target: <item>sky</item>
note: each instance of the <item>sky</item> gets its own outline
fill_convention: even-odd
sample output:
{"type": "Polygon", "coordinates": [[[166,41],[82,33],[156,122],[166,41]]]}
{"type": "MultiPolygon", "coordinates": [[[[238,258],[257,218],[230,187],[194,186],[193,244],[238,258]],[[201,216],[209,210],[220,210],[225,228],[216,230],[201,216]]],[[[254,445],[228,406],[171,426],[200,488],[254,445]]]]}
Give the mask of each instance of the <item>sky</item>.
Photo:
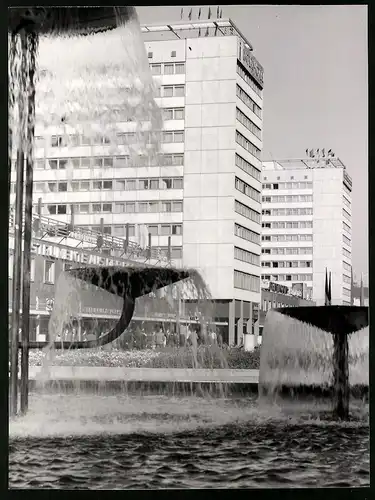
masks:
{"type": "MultiPolygon", "coordinates": [[[[368,282],[368,102],[367,7],[355,5],[322,6],[244,6],[222,5],[223,18],[231,18],[254,48],[254,54],[264,68],[263,161],[292,158],[304,158],[306,149],[320,148],[331,149],[342,160],[353,180],[352,207],[352,261],[355,278],[364,272],[364,282],[368,282]]],[[[169,7],[137,7],[140,24],[180,22],[181,6],[169,7]]],[[[201,19],[207,18],[208,6],[203,6],[201,19]]],[[[198,14],[198,6],[193,6],[193,20],[198,14]]],[[[184,6],[185,20],[191,7],[184,6]]],[[[217,6],[212,6],[212,10],[216,13],[217,6]]]]}

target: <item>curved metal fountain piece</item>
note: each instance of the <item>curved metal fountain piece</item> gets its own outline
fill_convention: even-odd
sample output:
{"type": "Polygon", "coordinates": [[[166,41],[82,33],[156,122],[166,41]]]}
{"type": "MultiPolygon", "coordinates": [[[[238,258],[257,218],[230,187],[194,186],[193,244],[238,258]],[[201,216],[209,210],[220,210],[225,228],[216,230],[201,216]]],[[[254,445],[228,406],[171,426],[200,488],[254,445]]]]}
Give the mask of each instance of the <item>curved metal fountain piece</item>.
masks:
{"type": "MultiPolygon", "coordinates": [[[[75,277],[123,298],[123,307],[121,315],[115,327],[98,339],[87,341],[65,342],[54,342],[55,349],[85,349],[99,347],[114,341],[126,330],[132,318],[134,311],[136,298],[150,293],[151,292],[182,280],[192,276],[194,271],[181,270],[172,268],[150,267],[86,267],[68,270],[68,273],[75,277]]],[[[48,341],[40,342],[31,341],[28,348],[35,349],[41,349],[51,344],[48,341]]]]}
{"type": "Polygon", "coordinates": [[[135,9],[131,6],[121,7],[48,7],[10,8],[8,11],[8,31],[16,33],[23,29],[29,32],[37,33],[42,35],[50,33],[58,34],[65,33],[69,33],[86,34],[116,28],[119,22],[124,23],[135,17],[135,9]]]}
{"type": "Polygon", "coordinates": [[[275,311],[316,327],[329,333],[341,335],[348,335],[368,326],[368,307],[354,306],[329,305],[331,306],[309,307],[277,308],[275,311]]]}

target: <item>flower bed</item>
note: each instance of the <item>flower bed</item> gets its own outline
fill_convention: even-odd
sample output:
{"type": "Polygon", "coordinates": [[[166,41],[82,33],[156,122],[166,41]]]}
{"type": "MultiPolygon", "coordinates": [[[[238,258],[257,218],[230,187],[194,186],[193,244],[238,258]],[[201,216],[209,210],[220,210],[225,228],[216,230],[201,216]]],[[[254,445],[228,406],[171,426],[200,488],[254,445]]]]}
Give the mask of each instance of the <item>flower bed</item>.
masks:
{"type": "MultiPolygon", "coordinates": [[[[191,368],[195,367],[206,368],[255,369],[259,368],[260,348],[252,352],[247,352],[242,349],[235,348],[227,349],[212,348],[205,346],[200,346],[197,351],[197,362],[196,366],[191,348],[168,348],[157,350],[150,349],[125,351],[117,349],[107,350],[99,349],[75,350],[62,352],[56,351],[51,364],[63,366],[94,366],[117,367],[172,368],[191,368]]],[[[30,366],[41,366],[46,355],[43,351],[33,349],[30,353],[30,366]]]]}

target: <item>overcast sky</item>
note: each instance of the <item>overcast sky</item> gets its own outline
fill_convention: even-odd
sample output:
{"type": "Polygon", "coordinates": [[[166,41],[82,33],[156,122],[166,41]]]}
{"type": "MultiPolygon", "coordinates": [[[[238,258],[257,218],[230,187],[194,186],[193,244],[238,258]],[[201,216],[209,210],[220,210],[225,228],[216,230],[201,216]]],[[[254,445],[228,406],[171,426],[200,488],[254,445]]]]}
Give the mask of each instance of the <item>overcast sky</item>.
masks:
{"type": "MultiPolygon", "coordinates": [[[[221,6],[224,18],[230,17],[253,46],[254,54],[263,66],[265,70],[263,160],[304,157],[306,148],[331,148],[346,166],[353,180],[352,224],[353,228],[353,269],[356,275],[368,272],[368,139],[367,28],[367,6],[233,6],[221,6]]],[[[137,7],[140,24],[174,22],[180,21],[181,6],[173,7],[137,7]]],[[[201,19],[207,18],[208,6],[202,10],[201,19]]],[[[193,20],[198,14],[198,6],[193,8],[193,20]]],[[[185,20],[190,9],[184,5],[185,20]]],[[[212,7],[215,14],[217,5],[212,7]]]]}

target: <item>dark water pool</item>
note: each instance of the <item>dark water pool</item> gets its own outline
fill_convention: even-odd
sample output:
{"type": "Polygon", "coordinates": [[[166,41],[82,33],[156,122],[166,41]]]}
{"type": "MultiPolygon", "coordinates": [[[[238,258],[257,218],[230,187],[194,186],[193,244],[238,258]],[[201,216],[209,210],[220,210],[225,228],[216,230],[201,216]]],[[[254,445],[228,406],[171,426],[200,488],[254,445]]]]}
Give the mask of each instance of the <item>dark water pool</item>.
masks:
{"type": "Polygon", "coordinates": [[[86,405],[82,400],[63,397],[58,399],[44,399],[44,405],[34,405],[34,412],[27,418],[10,424],[9,488],[99,489],[190,488],[324,487],[334,486],[352,487],[369,485],[369,421],[361,418],[353,422],[342,424],[321,420],[320,416],[293,411],[259,411],[254,402],[245,404],[232,401],[204,401],[192,398],[179,399],[147,398],[140,400],[129,398],[87,398],[86,405]],[[44,423],[40,413],[44,407],[44,423]],[[82,409],[85,405],[87,411],[84,417],[82,409]]]}

